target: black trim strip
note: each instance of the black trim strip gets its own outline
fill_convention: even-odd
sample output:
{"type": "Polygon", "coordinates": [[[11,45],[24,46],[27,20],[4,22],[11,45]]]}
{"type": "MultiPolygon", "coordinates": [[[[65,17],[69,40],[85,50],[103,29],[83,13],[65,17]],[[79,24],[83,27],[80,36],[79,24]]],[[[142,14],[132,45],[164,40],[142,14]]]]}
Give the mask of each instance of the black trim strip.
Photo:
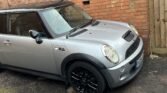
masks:
{"type": "Polygon", "coordinates": [[[61,67],[62,75],[65,76],[66,74],[67,67],[71,64],[77,60],[78,61],[79,60],[80,61],[84,61],[89,63],[96,67],[98,70],[102,69],[106,69],[105,65],[97,59],[89,55],[80,53],[75,53],[77,54],[72,54],[66,57],[63,61],[61,65],[61,67]]]}
{"type": "Polygon", "coordinates": [[[12,65],[5,65],[7,64],[3,65],[5,64],[1,64],[1,68],[6,69],[7,69],[20,72],[26,73],[37,76],[41,76],[47,78],[53,79],[56,80],[65,81],[65,79],[60,75],[55,74],[51,73],[44,72],[40,71],[32,70],[33,69],[28,69],[20,67],[10,66],[12,65]]]}

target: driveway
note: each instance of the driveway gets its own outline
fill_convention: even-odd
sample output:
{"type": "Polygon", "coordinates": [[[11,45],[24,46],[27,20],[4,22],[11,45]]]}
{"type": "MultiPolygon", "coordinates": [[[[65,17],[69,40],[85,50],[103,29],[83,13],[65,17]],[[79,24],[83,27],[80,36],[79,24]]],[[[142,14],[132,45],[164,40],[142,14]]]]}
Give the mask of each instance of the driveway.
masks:
{"type": "MultiPolygon", "coordinates": [[[[167,58],[160,58],[152,60],[147,58],[144,63],[144,66],[142,70],[138,76],[133,80],[127,84],[123,86],[118,88],[111,91],[107,91],[107,93],[167,93],[167,58]]],[[[52,80],[50,80],[34,76],[20,73],[6,70],[0,73],[0,93],[65,93],[65,85],[63,82],[52,80]]]]}

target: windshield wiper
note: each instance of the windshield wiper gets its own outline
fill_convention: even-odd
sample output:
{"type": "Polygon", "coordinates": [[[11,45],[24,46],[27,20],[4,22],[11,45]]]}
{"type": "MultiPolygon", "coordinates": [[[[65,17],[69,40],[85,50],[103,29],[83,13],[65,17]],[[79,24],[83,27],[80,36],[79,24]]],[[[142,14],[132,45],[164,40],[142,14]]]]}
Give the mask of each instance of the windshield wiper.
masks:
{"type": "Polygon", "coordinates": [[[76,31],[81,27],[79,26],[77,27],[75,27],[71,30],[69,32],[66,36],[67,40],[71,34],[72,33],[76,31]]]}
{"type": "Polygon", "coordinates": [[[92,19],[91,20],[81,26],[82,27],[84,27],[90,24],[94,21],[96,20],[92,19]]]}
{"type": "Polygon", "coordinates": [[[98,25],[100,22],[98,21],[93,21],[91,25],[94,26],[98,25]]]}
{"type": "Polygon", "coordinates": [[[96,20],[92,19],[90,21],[85,24],[75,27],[71,30],[69,32],[66,36],[66,39],[68,39],[71,34],[72,33],[78,30],[78,29],[90,24],[94,22],[96,20]]]}

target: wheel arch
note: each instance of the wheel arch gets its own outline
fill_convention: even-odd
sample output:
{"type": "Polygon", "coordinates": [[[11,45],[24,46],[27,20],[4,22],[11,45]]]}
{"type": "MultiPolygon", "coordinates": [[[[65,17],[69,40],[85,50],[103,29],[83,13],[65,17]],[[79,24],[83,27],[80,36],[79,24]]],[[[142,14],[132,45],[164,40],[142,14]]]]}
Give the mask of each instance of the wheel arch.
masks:
{"type": "Polygon", "coordinates": [[[106,69],[105,65],[100,62],[99,60],[92,56],[85,54],[79,53],[75,53],[77,54],[72,54],[66,57],[63,61],[61,67],[61,72],[64,77],[65,77],[66,73],[66,71],[71,64],[77,61],[82,61],[87,62],[92,65],[98,69],[106,69]]]}

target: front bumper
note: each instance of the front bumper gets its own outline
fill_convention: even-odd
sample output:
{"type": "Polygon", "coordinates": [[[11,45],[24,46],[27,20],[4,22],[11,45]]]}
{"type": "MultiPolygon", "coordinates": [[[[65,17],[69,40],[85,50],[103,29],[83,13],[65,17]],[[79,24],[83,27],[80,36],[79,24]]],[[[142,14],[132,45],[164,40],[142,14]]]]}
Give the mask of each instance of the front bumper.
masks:
{"type": "Polygon", "coordinates": [[[113,88],[118,87],[126,83],[132,79],[138,74],[141,69],[143,65],[144,52],[143,47],[143,42],[141,38],[140,37],[140,42],[139,46],[135,52],[128,58],[124,61],[122,62],[118,65],[112,68],[108,68],[104,70],[102,70],[102,72],[104,75],[110,88],[113,88]]]}

